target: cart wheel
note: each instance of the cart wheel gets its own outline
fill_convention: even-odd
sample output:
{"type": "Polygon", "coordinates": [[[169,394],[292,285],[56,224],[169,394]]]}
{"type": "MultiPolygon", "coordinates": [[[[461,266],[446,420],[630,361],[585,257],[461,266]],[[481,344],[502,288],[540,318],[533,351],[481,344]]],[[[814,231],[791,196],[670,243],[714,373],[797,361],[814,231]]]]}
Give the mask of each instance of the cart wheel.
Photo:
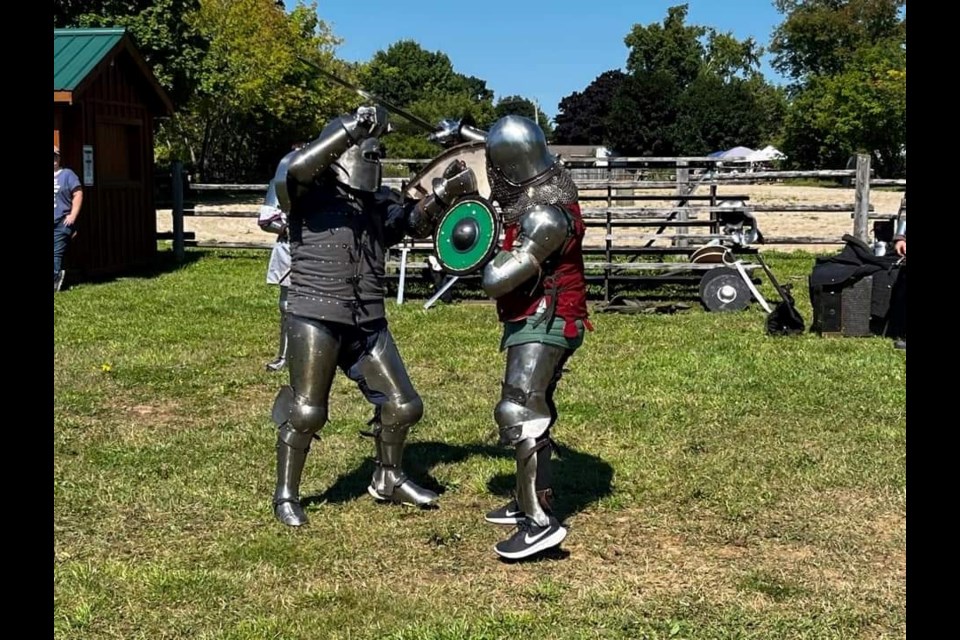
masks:
{"type": "Polygon", "coordinates": [[[752,295],[736,268],[719,267],[710,270],[702,277],[699,288],[701,301],[708,311],[737,311],[745,309],[750,303],[752,295]]]}

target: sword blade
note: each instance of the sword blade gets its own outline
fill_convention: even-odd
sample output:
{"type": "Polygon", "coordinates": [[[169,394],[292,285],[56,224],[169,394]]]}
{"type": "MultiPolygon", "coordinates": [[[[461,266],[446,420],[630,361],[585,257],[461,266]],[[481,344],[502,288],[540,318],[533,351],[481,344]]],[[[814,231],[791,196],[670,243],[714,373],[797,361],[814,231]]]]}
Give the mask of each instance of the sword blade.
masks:
{"type": "Polygon", "coordinates": [[[743,260],[738,260],[732,264],[739,273],[751,293],[761,306],[767,313],[771,313],[772,310],[767,302],[759,291],[754,285],[749,275],[748,275],[743,267],[743,260]]]}
{"type": "Polygon", "coordinates": [[[448,276],[446,280],[433,296],[424,304],[424,309],[428,309],[460,278],[457,276],[448,276]]]}
{"type": "Polygon", "coordinates": [[[311,61],[302,57],[298,56],[298,60],[309,66],[323,76],[328,79],[356,93],[365,99],[376,103],[382,106],[388,111],[400,116],[412,123],[431,133],[439,131],[437,126],[429,123],[423,119],[400,108],[386,100],[350,83],[323,69],[311,61]]]}

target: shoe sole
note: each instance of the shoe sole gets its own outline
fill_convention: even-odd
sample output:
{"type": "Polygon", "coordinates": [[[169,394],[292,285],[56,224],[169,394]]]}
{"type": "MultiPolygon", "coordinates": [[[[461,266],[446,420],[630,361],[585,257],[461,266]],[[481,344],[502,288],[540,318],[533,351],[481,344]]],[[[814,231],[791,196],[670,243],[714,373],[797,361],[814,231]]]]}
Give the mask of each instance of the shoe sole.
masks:
{"type": "Polygon", "coordinates": [[[494,524],[507,525],[516,525],[525,519],[525,514],[520,514],[516,516],[498,517],[485,516],[486,521],[494,524]]]}
{"type": "Polygon", "coordinates": [[[494,549],[497,554],[504,558],[513,560],[526,558],[558,545],[564,540],[568,532],[566,528],[560,527],[555,533],[540,540],[532,546],[520,552],[504,552],[500,550],[495,546],[494,549]]]}

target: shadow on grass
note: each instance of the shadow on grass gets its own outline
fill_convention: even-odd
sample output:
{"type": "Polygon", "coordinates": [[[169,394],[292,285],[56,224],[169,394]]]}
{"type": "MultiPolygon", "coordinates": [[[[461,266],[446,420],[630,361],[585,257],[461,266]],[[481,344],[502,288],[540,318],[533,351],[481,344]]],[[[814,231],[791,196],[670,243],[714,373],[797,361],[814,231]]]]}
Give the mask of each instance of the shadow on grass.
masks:
{"type": "MultiPolygon", "coordinates": [[[[596,456],[573,449],[558,442],[551,467],[554,494],[553,505],[554,514],[561,522],[584,509],[591,504],[612,493],[613,468],[607,462],[596,456]]],[[[490,492],[505,497],[511,496],[515,486],[515,473],[497,474],[487,482],[490,492]]],[[[506,450],[506,455],[513,460],[513,450],[506,450]]]]}
{"type": "Polygon", "coordinates": [[[151,279],[165,274],[172,273],[185,268],[205,257],[204,252],[188,250],[184,252],[183,260],[178,262],[175,258],[173,251],[167,251],[159,250],[153,263],[148,265],[126,268],[122,270],[105,274],[89,274],[66,266],[66,274],[61,290],[62,291],[74,286],[92,284],[100,284],[112,282],[122,278],[128,278],[151,279]]]}
{"type": "MultiPolygon", "coordinates": [[[[562,521],[612,492],[613,469],[608,463],[595,456],[575,450],[558,443],[552,466],[554,485],[554,513],[562,521]]],[[[428,471],[437,464],[461,462],[475,456],[514,458],[512,449],[484,444],[454,445],[436,442],[416,442],[407,446],[404,457],[405,470],[416,483],[441,495],[447,490],[428,471]]],[[[374,468],[372,460],[368,459],[357,468],[340,476],[324,493],[303,497],[303,506],[325,502],[342,503],[365,496],[374,468]]],[[[513,473],[494,475],[486,484],[493,495],[509,497],[515,486],[515,477],[513,473]]]]}

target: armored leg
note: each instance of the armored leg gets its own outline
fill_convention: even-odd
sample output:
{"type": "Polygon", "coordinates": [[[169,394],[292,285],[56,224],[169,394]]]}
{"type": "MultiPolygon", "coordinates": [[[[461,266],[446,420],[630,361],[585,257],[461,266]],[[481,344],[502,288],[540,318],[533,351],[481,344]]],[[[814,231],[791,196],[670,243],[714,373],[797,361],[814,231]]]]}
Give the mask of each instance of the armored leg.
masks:
{"type": "Polygon", "coordinates": [[[351,370],[351,376],[357,381],[367,398],[378,407],[372,423],[376,449],[375,470],[367,492],[376,499],[417,506],[425,506],[435,502],[438,497],[435,493],[419,486],[407,477],[402,467],[403,452],[409,429],[421,419],[423,412],[422,401],[412,385],[396,345],[388,329],[384,328],[379,334],[373,348],[362,357],[351,370]]]}
{"type": "Polygon", "coordinates": [[[288,341],[287,338],[287,298],[288,288],[285,286],[280,286],[279,308],[280,316],[280,329],[278,353],[275,359],[266,365],[266,369],[270,371],[279,371],[285,366],[288,341]]]}
{"type": "MultiPolygon", "coordinates": [[[[495,550],[501,556],[512,559],[523,558],[558,544],[565,538],[567,531],[552,514],[552,493],[550,471],[551,441],[548,432],[558,418],[552,397],[570,352],[558,347],[536,343],[529,343],[509,348],[507,358],[507,370],[500,401],[493,414],[500,430],[501,443],[514,446],[517,469],[517,483],[516,508],[512,512],[512,521],[518,523],[518,530],[512,537],[496,545],[495,550]]],[[[487,515],[489,522],[510,523],[511,504],[487,515]]]]}
{"type": "Polygon", "coordinates": [[[273,501],[275,517],[288,526],[300,526],[308,521],[300,503],[300,485],[303,468],[312,440],[327,420],[327,402],[336,367],[340,341],[320,324],[294,316],[288,316],[290,384],[279,391],[273,406],[272,419],[279,428],[276,446],[277,454],[277,478],[273,501]]]}
{"type": "Polygon", "coordinates": [[[507,369],[500,400],[495,410],[495,419],[500,430],[501,443],[514,446],[517,464],[517,501],[524,514],[541,524],[545,523],[549,509],[549,498],[552,494],[550,475],[551,447],[548,432],[558,418],[553,395],[569,353],[566,349],[539,343],[529,343],[508,348],[507,369]]]}

